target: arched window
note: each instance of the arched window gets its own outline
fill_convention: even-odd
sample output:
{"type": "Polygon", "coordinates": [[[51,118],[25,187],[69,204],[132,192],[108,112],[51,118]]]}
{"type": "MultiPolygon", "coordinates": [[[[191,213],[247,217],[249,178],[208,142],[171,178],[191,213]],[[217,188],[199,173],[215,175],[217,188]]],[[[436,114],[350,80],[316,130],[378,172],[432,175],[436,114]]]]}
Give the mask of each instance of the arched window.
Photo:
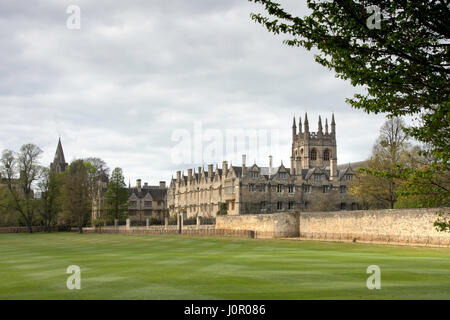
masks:
{"type": "Polygon", "coordinates": [[[329,161],[330,159],[330,152],[327,148],[324,152],[323,156],[323,160],[325,161],[329,161]]]}
{"type": "Polygon", "coordinates": [[[312,160],[316,160],[317,158],[317,153],[316,149],[312,149],[311,152],[311,154],[310,159],[312,160]]]}

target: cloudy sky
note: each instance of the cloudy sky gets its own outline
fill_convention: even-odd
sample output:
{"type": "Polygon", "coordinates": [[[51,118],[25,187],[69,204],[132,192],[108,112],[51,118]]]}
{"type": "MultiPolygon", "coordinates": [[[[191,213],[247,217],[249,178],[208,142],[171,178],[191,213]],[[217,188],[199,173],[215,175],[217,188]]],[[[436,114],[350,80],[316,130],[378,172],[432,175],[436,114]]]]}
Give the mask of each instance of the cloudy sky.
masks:
{"type": "MultiPolygon", "coordinates": [[[[246,140],[247,161],[264,166],[268,165],[268,155],[273,153],[275,165],[283,162],[289,166],[292,116],[303,116],[307,110],[311,130],[317,130],[318,115],[329,119],[334,111],[337,125],[338,163],[345,163],[367,159],[385,117],[366,114],[347,105],[344,100],[357,91],[349,83],[335,78],[333,73],[314,62],[313,53],[283,45],[284,36],[274,36],[250,19],[250,13],[260,11],[259,5],[242,0],[133,0],[125,1],[95,0],[39,0],[33,1],[17,0],[0,2],[0,149],[18,150],[22,144],[31,142],[43,148],[42,163],[47,165],[52,161],[59,136],[61,137],[67,161],[92,156],[99,157],[106,161],[110,168],[122,167],[127,181],[139,178],[152,184],[169,179],[176,171],[228,160],[240,165],[236,155],[241,152],[236,146],[233,154],[228,149],[211,147],[210,141],[225,139],[224,145],[232,144],[226,133],[239,130],[249,137],[253,133],[271,138],[258,140],[258,151],[246,140]],[[69,29],[66,24],[71,15],[66,9],[72,4],[80,8],[80,29],[69,29]],[[204,156],[210,149],[218,149],[204,156]]],[[[291,11],[301,15],[306,12],[301,0],[282,1],[291,11]]]]}

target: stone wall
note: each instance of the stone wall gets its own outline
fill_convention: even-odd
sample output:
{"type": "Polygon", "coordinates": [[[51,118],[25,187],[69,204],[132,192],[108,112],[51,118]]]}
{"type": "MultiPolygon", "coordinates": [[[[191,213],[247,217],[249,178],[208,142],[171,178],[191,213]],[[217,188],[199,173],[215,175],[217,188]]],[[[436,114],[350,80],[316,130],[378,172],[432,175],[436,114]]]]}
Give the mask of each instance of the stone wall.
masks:
{"type": "Polygon", "coordinates": [[[405,209],[383,210],[355,211],[321,212],[300,213],[300,238],[305,239],[336,240],[370,242],[392,244],[429,245],[446,246],[450,246],[450,233],[438,232],[433,225],[434,221],[437,219],[436,212],[444,211],[448,212],[449,208],[443,209],[429,208],[431,209],[405,209]]]}
{"type": "Polygon", "coordinates": [[[241,230],[251,230],[255,231],[255,237],[260,238],[292,237],[299,237],[299,219],[298,214],[285,212],[286,213],[264,214],[255,214],[251,215],[249,214],[225,216],[216,216],[216,229],[241,230]]]}
{"type": "Polygon", "coordinates": [[[437,219],[436,212],[444,211],[448,212],[449,208],[443,209],[430,208],[432,209],[408,209],[386,210],[354,211],[310,212],[293,213],[287,212],[272,214],[235,215],[231,216],[216,216],[216,228],[234,230],[254,230],[256,238],[291,237],[300,237],[301,239],[322,240],[368,242],[390,244],[428,245],[450,247],[450,233],[438,232],[432,224],[437,219]]]}

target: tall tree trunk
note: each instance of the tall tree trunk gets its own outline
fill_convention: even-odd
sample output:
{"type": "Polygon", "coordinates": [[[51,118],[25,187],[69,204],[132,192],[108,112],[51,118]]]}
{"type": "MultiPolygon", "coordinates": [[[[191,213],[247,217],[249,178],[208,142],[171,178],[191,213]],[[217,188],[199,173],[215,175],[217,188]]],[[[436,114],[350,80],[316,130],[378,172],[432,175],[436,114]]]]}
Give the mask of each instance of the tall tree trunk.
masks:
{"type": "Polygon", "coordinates": [[[27,221],[27,225],[28,231],[29,233],[33,233],[32,227],[32,223],[27,221]]]}

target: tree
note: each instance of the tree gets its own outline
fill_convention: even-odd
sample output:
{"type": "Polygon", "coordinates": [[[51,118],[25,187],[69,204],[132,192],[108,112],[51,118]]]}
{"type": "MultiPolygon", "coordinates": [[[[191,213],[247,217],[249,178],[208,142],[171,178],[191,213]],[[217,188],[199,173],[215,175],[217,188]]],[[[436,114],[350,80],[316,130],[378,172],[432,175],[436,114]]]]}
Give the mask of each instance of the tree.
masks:
{"type": "Polygon", "coordinates": [[[121,168],[115,168],[112,173],[108,186],[108,190],[105,194],[105,200],[104,204],[106,211],[106,215],[109,220],[112,221],[115,219],[121,220],[127,216],[128,204],[128,193],[121,168]]]}
{"type": "Polygon", "coordinates": [[[364,94],[356,94],[346,101],[355,108],[362,109],[369,113],[386,113],[390,117],[406,115],[419,115],[421,123],[408,129],[408,133],[419,141],[433,144],[431,152],[437,161],[441,161],[449,171],[450,117],[449,48],[450,29],[448,25],[450,11],[446,1],[408,1],[404,0],[392,1],[369,0],[319,1],[307,0],[310,13],[302,18],[292,15],[275,2],[270,0],[248,0],[263,5],[268,17],[261,14],[252,14],[250,18],[266,27],[268,31],[277,34],[283,33],[291,37],[283,42],[290,46],[302,46],[308,50],[319,49],[314,59],[322,65],[335,71],[337,77],[349,80],[353,86],[360,86],[367,90],[364,94]]]}
{"type": "Polygon", "coordinates": [[[89,162],[96,170],[95,175],[98,177],[105,176],[109,176],[109,174],[110,170],[105,161],[99,158],[93,157],[89,157],[83,160],[86,162],[89,162]]]}
{"type": "Polygon", "coordinates": [[[223,202],[220,202],[219,205],[219,209],[216,214],[217,215],[227,215],[227,204],[223,202]]]}
{"type": "Polygon", "coordinates": [[[86,163],[82,160],[74,160],[69,166],[64,175],[64,185],[62,191],[62,208],[63,210],[62,215],[66,223],[77,226],[80,233],[82,233],[82,229],[87,223],[91,215],[92,203],[91,195],[89,191],[90,185],[89,171],[91,167],[89,163],[86,163]]]}
{"type": "Polygon", "coordinates": [[[25,144],[20,148],[20,152],[16,153],[10,150],[4,150],[0,162],[0,173],[8,191],[8,207],[18,214],[27,226],[29,232],[32,233],[32,228],[38,209],[37,202],[34,196],[33,185],[40,177],[42,169],[39,163],[39,158],[43,151],[34,144],[25,144]]]}
{"type": "Polygon", "coordinates": [[[48,168],[44,168],[43,171],[42,178],[38,185],[41,191],[40,206],[40,216],[47,230],[47,231],[51,231],[51,226],[57,223],[58,213],[60,209],[61,180],[60,177],[57,173],[52,170],[48,168]]]}
{"type": "Polygon", "coordinates": [[[413,155],[418,151],[414,148],[412,148],[408,142],[408,135],[403,131],[404,123],[400,118],[394,118],[386,121],[380,129],[380,135],[373,148],[372,155],[370,159],[366,162],[366,167],[360,169],[351,185],[349,190],[363,206],[370,208],[381,208],[385,207],[393,209],[398,197],[398,188],[402,184],[397,174],[397,169],[398,165],[402,164],[409,168],[416,168],[418,161],[413,155]]]}

